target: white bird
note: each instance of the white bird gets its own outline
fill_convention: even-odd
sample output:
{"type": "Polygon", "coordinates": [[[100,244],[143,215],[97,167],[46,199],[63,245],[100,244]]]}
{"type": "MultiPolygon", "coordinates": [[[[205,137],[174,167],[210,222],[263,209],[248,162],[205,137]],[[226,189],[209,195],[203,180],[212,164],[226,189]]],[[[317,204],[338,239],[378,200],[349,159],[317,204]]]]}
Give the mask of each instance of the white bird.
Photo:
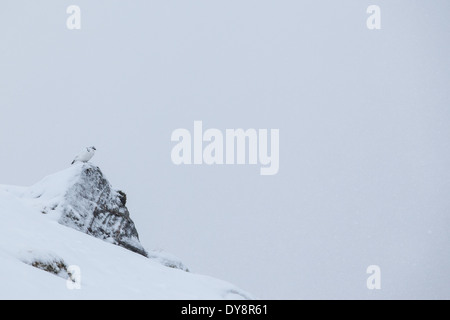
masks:
{"type": "Polygon", "coordinates": [[[85,148],[85,150],[76,156],[71,164],[73,165],[76,162],[87,162],[94,156],[96,149],[94,146],[85,148]]]}

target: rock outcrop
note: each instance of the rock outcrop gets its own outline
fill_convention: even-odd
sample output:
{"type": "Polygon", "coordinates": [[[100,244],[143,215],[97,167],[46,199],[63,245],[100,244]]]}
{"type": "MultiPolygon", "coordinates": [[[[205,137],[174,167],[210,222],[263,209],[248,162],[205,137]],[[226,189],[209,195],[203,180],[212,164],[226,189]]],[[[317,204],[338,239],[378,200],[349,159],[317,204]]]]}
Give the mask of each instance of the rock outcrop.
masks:
{"type": "Polygon", "coordinates": [[[80,174],[73,184],[68,189],[63,198],[63,202],[58,205],[61,212],[59,223],[125,248],[147,257],[147,253],[139,241],[139,236],[134,223],[126,206],[126,194],[121,191],[114,190],[99,168],[89,163],[84,163],[75,165],[81,167],[80,174]]]}
{"type": "Polygon", "coordinates": [[[31,187],[23,188],[14,188],[9,186],[8,190],[17,194],[22,198],[31,200],[41,213],[50,215],[61,224],[113,244],[117,245],[146,257],[168,267],[188,271],[187,267],[177,258],[164,252],[154,251],[146,251],[140,242],[138,232],[127,208],[127,197],[125,193],[114,189],[98,167],[90,163],[83,163],[79,162],[64,170],[48,176],[31,187]]]}

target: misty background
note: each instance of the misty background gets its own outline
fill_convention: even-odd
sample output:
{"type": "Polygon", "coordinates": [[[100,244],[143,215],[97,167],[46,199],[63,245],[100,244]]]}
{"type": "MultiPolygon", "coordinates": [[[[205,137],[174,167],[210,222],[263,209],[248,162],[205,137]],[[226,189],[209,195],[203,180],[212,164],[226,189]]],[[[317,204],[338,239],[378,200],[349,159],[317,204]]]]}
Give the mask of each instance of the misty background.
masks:
{"type": "Polygon", "coordinates": [[[450,59],[450,2],[442,0],[428,1],[293,1],[241,0],[213,1],[126,1],[106,0],[36,1],[8,0],[0,4],[0,184],[30,185],[48,175],[68,167],[76,153],[93,144],[98,150],[92,162],[99,166],[115,188],[127,192],[129,209],[145,248],[163,250],[179,257],[193,272],[210,275],[233,283],[262,299],[349,298],[450,298],[450,229],[450,97],[449,93],[450,59]],[[201,120],[205,129],[251,128],[280,129],[280,170],[276,176],[259,176],[259,165],[174,166],[170,159],[172,130],[179,128],[193,129],[193,120],[201,120]],[[81,8],[81,30],[66,29],[66,8],[73,3],[81,8]],[[382,290],[368,291],[366,268],[370,265],[380,265],[382,290]],[[367,8],[374,3],[381,7],[381,30],[366,29],[367,8]]]}

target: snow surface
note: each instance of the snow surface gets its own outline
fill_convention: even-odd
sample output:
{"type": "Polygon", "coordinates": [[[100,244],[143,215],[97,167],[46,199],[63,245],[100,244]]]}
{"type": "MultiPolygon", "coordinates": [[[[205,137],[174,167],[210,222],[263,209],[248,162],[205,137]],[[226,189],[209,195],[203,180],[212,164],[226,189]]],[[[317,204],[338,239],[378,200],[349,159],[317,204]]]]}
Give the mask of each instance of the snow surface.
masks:
{"type": "Polygon", "coordinates": [[[81,166],[74,166],[57,174],[47,177],[31,187],[21,187],[0,185],[0,299],[252,299],[251,295],[229,283],[217,279],[163,266],[157,260],[152,260],[123,248],[98,239],[58,223],[58,210],[50,210],[43,215],[42,209],[50,204],[60,202],[68,185],[77,179],[81,166]],[[80,267],[81,289],[67,289],[67,273],[53,274],[31,266],[34,261],[56,261],[63,261],[67,266],[74,265],[80,267]]]}

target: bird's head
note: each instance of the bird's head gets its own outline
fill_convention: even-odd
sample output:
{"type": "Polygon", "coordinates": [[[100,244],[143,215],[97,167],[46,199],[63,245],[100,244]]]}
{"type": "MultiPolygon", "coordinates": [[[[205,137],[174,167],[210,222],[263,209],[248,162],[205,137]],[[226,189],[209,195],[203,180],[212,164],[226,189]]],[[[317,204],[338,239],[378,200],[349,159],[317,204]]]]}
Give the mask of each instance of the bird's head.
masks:
{"type": "Polygon", "coordinates": [[[90,152],[91,151],[96,151],[96,148],[93,146],[92,146],[88,148],[90,152]]]}

